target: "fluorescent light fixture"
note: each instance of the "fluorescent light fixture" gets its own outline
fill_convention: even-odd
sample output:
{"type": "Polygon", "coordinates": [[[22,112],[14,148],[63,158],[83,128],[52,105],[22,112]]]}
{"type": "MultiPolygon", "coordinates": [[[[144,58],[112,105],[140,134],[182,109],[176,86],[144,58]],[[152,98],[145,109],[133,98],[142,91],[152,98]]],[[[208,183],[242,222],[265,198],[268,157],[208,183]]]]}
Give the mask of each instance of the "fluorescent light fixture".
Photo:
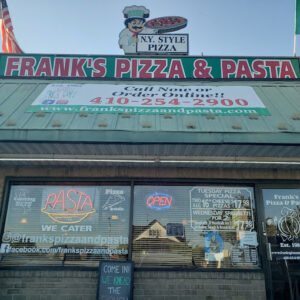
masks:
{"type": "Polygon", "coordinates": [[[268,164],[287,165],[300,165],[300,160],[299,162],[291,161],[265,161],[239,160],[219,160],[221,161],[215,160],[199,160],[195,161],[191,160],[162,160],[159,162],[164,163],[176,164],[185,163],[183,164],[198,163],[217,164],[268,164]]]}
{"type": "Polygon", "coordinates": [[[223,160],[215,160],[197,159],[193,160],[175,159],[162,159],[156,158],[148,159],[120,158],[13,158],[8,157],[4,158],[0,158],[0,162],[50,162],[57,163],[61,162],[82,163],[122,163],[145,164],[201,164],[212,164],[216,165],[223,164],[230,164],[241,165],[245,164],[260,165],[300,165],[300,161],[283,160],[279,161],[267,160],[223,160]]]}
{"type": "Polygon", "coordinates": [[[143,160],[137,159],[138,160],[130,159],[88,159],[82,158],[84,159],[78,158],[28,158],[0,158],[0,163],[1,161],[12,162],[18,162],[16,161],[25,162],[91,162],[120,163],[126,163],[130,162],[137,163],[152,163],[157,162],[154,160],[146,160],[148,159],[143,160]]]}

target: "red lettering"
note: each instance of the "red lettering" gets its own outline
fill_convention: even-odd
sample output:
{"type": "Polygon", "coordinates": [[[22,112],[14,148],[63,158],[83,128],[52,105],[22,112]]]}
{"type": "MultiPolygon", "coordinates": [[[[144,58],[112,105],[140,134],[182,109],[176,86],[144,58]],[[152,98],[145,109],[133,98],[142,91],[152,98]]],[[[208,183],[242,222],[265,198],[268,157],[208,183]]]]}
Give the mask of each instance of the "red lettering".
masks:
{"type": "Polygon", "coordinates": [[[34,69],[33,69],[36,62],[35,58],[29,57],[24,57],[26,58],[22,58],[20,72],[20,76],[33,76],[34,74],[34,69]]]}
{"type": "Polygon", "coordinates": [[[54,76],[58,76],[67,77],[69,76],[70,62],[70,58],[55,58],[54,65],[54,76]]]}
{"type": "Polygon", "coordinates": [[[87,194],[83,203],[80,208],[81,212],[83,210],[84,206],[89,206],[92,210],[93,208],[93,206],[91,198],[90,198],[87,194]]]}
{"type": "Polygon", "coordinates": [[[56,196],[56,194],[54,193],[52,193],[48,195],[44,209],[46,209],[48,205],[53,206],[51,205],[55,202],[56,196]],[[51,199],[52,198],[54,199],[51,199]]]}
{"type": "Polygon", "coordinates": [[[91,207],[89,208],[93,209],[93,205],[91,197],[85,193],[80,191],[76,191],[75,189],[71,189],[66,192],[64,190],[60,190],[57,195],[55,192],[48,195],[44,209],[45,209],[49,206],[51,207],[53,211],[60,212],[58,211],[65,212],[63,211],[74,212],[83,211],[86,206],[91,207]],[[59,205],[59,204],[61,204],[61,209],[59,205]]]}
{"type": "Polygon", "coordinates": [[[151,206],[152,204],[151,200],[153,200],[153,197],[151,196],[149,197],[148,197],[146,202],[148,206],[151,206]]]}
{"type": "Polygon", "coordinates": [[[138,77],[137,72],[138,74],[138,60],[136,59],[132,59],[131,64],[131,76],[132,78],[136,78],[138,77]]]}
{"type": "Polygon", "coordinates": [[[122,78],[122,75],[125,73],[129,72],[130,68],[130,61],[127,59],[117,59],[116,61],[116,65],[115,76],[118,78],[122,78]]]}
{"type": "Polygon", "coordinates": [[[13,71],[15,70],[19,70],[20,64],[20,58],[16,57],[8,57],[7,60],[5,74],[5,76],[11,76],[13,75],[13,71]]]}
{"type": "Polygon", "coordinates": [[[282,78],[296,78],[296,75],[290,61],[284,60],[286,61],[282,61],[281,70],[280,68],[280,73],[279,77],[282,78]]]}
{"type": "Polygon", "coordinates": [[[76,207],[77,212],[79,209],[80,203],[83,195],[87,195],[83,192],[79,191],[76,192],[80,195],[76,206],[76,207]]]}
{"type": "Polygon", "coordinates": [[[254,78],[266,78],[266,71],[263,66],[264,66],[264,61],[262,60],[254,60],[252,64],[252,67],[255,73],[254,74],[254,78]]]}
{"type": "Polygon", "coordinates": [[[65,199],[64,190],[61,190],[57,196],[57,197],[53,206],[52,205],[52,209],[55,209],[56,205],[61,203],[62,205],[62,211],[66,210],[65,209],[65,199]],[[58,199],[62,198],[61,199],[61,200],[58,199]]]}
{"type": "Polygon", "coordinates": [[[161,206],[165,206],[167,202],[168,198],[165,196],[161,196],[159,200],[159,205],[161,206]]]}
{"type": "Polygon", "coordinates": [[[86,77],[86,74],[83,68],[83,66],[86,62],[86,58],[80,58],[82,59],[74,58],[72,60],[72,65],[71,76],[74,77],[86,77]]]}
{"type": "Polygon", "coordinates": [[[230,74],[234,74],[236,69],[236,65],[235,61],[231,60],[222,60],[221,63],[222,78],[230,78],[230,74]]]}
{"type": "Polygon", "coordinates": [[[154,64],[158,66],[157,67],[154,72],[154,78],[166,78],[167,76],[166,72],[163,72],[165,69],[167,65],[167,61],[164,59],[156,59],[155,61],[154,59],[154,64]]]}
{"type": "Polygon", "coordinates": [[[151,207],[159,206],[161,207],[170,206],[172,202],[172,196],[170,196],[170,198],[167,196],[163,196],[157,195],[155,196],[149,196],[146,202],[148,206],[153,206],[151,207]]]}
{"type": "Polygon", "coordinates": [[[76,190],[72,189],[68,191],[67,194],[67,198],[69,201],[69,202],[73,203],[73,207],[72,209],[70,208],[66,208],[67,211],[73,212],[76,208],[76,202],[70,197],[70,193],[75,193],[76,195],[76,190]]]}
{"type": "Polygon", "coordinates": [[[248,78],[252,78],[252,76],[249,65],[247,60],[239,60],[238,63],[237,69],[236,78],[244,78],[242,77],[248,78]]]}
{"type": "Polygon", "coordinates": [[[106,59],[102,58],[99,58],[94,60],[94,63],[93,68],[97,71],[93,71],[92,73],[92,77],[104,77],[106,74],[106,69],[105,65],[106,63],[106,59]]]}
{"type": "Polygon", "coordinates": [[[277,73],[277,68],[280,67],[280,62],[277,60],[272,60],[270,61],[266,61],[265,65],[268,67],[269,67],[270,71],[270,78],[278,78],[277,73]]]}
{"type": "Polygon", "coordinates": [[[212,78],[211,71],[212,68],[207,66],[207,61],[203,59],[199,59],[194,62],[194,70],[193,74],[194,78],[212,78]]]}
{"type": "Polygon", "coordinates": [[[40,76],[44,73],[45,76],[51,76],[51,67],[50,58],[44,57],[42,58],[41,58],[35,75],[38,76],[40,76]]]}
{"type": "Polygon", "coordinates": [[[169,78],[173,78],[177,77],[178,78],[185,78],[185,75],[181,61],[182,60],[174,59],[171,62],[169,73],[169,78]]]}
{"type": "Polygon", "coordinates": [[[169,197],[171,198],[167,198],[166,196],[166,201],[170,207],[171,204],[173,199],[172,200],[172,196],[169,197]]]}
{"type": "Polygon", "coordinates": [[[139,73],[139,78],[152,78],[152,73],[147,71],[150,70],[150,69],[152,65],[152,61],[147,59],[142,59],[141,58],[140,63],[143,67],[141,69],[139,73]]]}

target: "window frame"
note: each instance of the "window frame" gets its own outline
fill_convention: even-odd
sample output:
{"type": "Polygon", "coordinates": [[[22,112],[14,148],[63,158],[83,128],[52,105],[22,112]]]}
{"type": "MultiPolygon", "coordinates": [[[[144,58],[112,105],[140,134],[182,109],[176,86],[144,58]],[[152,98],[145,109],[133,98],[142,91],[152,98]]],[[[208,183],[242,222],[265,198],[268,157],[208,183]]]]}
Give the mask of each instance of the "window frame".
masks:
{"type": "MultiPolygon", "coordinates": [[[[182,268],[178,267],[170,268],[135,268],[135,271],[175,271],[208,272],[258,272],[269,273],[269,269],[266,257],[266,252],[263,246],[263,230],[261,223],[263,214],[262,207],[262,189],[271,188],[275,189],[283,188],[287,189],[291,188],[300,188],[300,180],[262,179],[235,179],[181,178],[111,178],[95,177],[91,178],[87,177],[59,177],[55,178],[51,177],[25,177],[7,176],[3,187],[2,196],[2,200],[0,206],[1,211],[0,218],[0,233],[2,237],[4,229],[8,206],[10,191],[12,185],[27,185],[31,184],[35,185],[39,185],[52,183],[56,185],[64,185],[71,184],[75,185],[79,183],[89,185],[103,183],[110,183],[114,184],[121,183],[128,185],[131,189],[129,217],[129,229],[128,260],[132,259],[132,229],[134,202],[134,189],[136,185],[175,185],[177,186],[190,184],[191,185],[209,185],[239,186],[252,187],[254,191],[254,207],[256,211],[254,220],[256,225],[258,240],[258,257],[261,262],[261,267],[256,269],[240,268],[221,268],[217,269],[211,268],[182,268]]],[[[70,266],[65,265],[59,266],[44,265],[32,266],[2,266],[0,262],[0,269],[36,269],[41,270],[51,269],[94,270],[98,268],[83,265],[79,266],[70,266]]]]}

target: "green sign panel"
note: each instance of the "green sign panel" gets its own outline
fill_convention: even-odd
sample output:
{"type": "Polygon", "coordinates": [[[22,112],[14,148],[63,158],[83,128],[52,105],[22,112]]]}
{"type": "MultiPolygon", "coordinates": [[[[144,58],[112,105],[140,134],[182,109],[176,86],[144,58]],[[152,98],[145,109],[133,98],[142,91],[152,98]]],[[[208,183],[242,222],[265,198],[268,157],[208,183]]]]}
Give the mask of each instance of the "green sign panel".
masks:
{"type": "Polygon", "coordinates": [[[267,58],[253,57],[249,58],[241,57],[176,57],[124,56],[107,56],[57,55],[14,55],[0,54],[0,77],[30,77],[39,78],[43,77],[58,78],[93,78],[116,79],[120,78],[129,79],[237,79],[300,79],[299,62],[297,58],[267,58]]]}

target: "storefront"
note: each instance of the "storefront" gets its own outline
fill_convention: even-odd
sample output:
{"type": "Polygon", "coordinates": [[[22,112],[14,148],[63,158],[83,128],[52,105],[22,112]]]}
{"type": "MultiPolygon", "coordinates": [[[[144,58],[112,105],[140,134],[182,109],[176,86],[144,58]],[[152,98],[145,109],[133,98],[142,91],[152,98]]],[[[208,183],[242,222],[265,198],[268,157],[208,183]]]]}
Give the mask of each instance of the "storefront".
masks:
{"type": "MultiPolygon", "coordinates": [[[[99,260],[134,261],[134,299],[276,299],[287,299],[292,295],[299,297],[298,289],[300,248],[299,236],[300,230],[300,108],[299,61],[294,58],[145,57],[25,55],[1,55],[0,116],[0,154],[1,220],[0,279],[6,287],[0,292],[6,297],[46,295],[49,299],[95,299],[99,260]]],[[[122,299],[116,293],[106,299],[122,299]]]]}

